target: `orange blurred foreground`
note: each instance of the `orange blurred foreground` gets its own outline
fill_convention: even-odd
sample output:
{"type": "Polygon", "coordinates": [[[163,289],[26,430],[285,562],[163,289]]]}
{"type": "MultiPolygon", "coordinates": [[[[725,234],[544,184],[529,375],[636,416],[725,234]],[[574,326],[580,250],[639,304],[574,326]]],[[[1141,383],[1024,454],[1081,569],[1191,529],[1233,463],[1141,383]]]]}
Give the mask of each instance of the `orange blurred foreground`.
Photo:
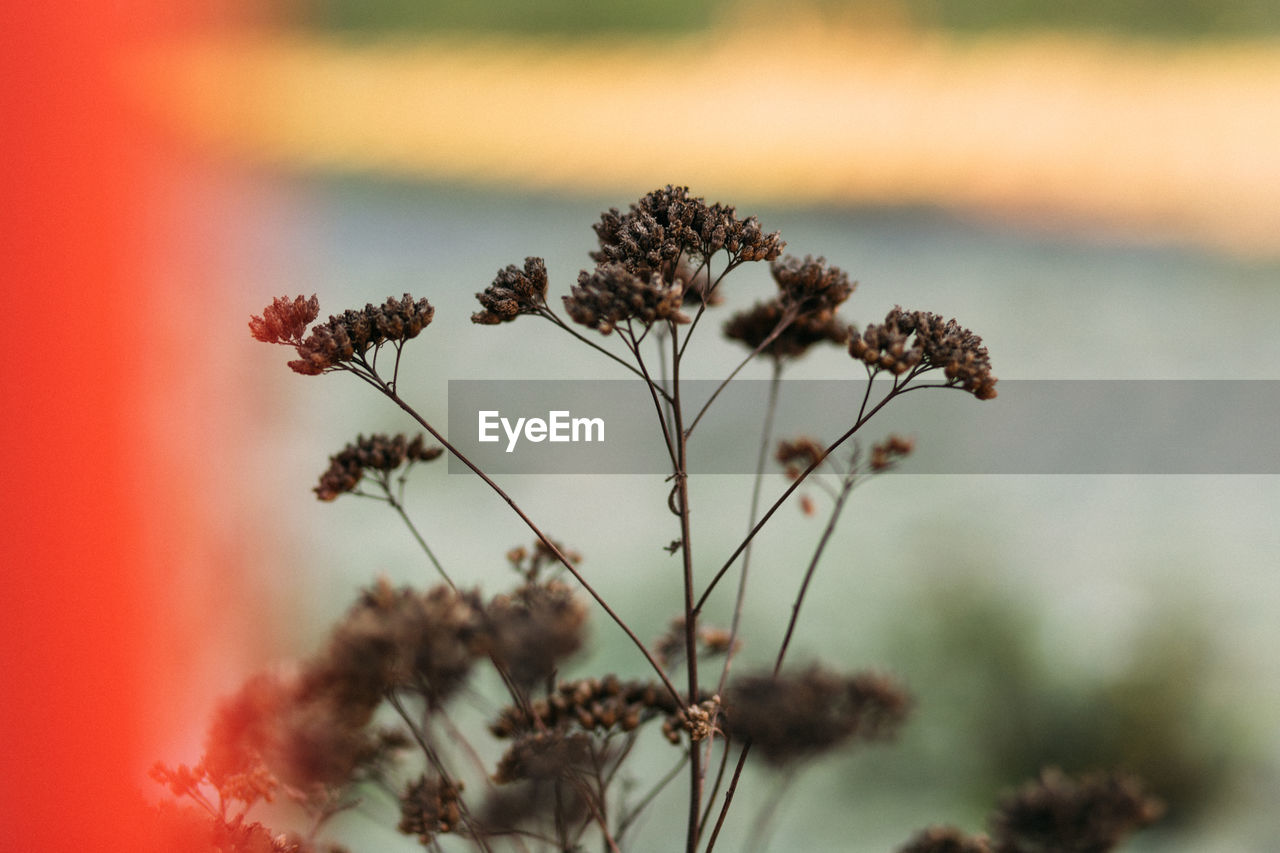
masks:
{"type": "Polygon", "coordinates": [[[809,202],[926,204],[1056,226],[1190,240],[1251,254],[1280,255],[1280,44],[1178,46],[1106,42],[1045,36],[962,41],[900,32],[872,36],[812,28],[768,32],[737,28],[713,36],[584,43],[488,39],[345,43],[297,35],[176,45],[137,70],[140,95],[190,136],[227,154],[287,166],[598,192],[631,192],[676,181],[708,196],[809,202]]]}

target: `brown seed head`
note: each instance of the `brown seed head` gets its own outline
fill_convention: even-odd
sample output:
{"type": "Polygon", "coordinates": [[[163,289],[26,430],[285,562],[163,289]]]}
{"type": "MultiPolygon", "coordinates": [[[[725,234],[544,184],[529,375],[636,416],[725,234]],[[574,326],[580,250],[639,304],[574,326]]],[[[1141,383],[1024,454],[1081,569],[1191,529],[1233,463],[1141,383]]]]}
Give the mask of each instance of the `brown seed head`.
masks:
{"type": "Polygon", "coordinates": [[[432,319],[434,310],[426,299],[416,299],[406,293],[400,301],[390,297],[380,306],[369,304],[362,310],[348,310],[313,328],[306,338],[300,340],[299,320],[308,315],[313,320],[319,309],[314,297],[299,309],[300,296],[287,311],[279,299],[265,312],[263,318],[253,318],[250,323],[251,332],[260,340],[294,345],[299,358],[288,363],[292,370],[314,376],[328,371],[349,368],[353,360],[362,359],[367,351],[390,342],[398,345],[418,335],[432,319]],[[295,333],[287,338],[274,333],[278,327],[282,333],[295,333]]]}
{"type": "Polygon", "coordinates": [[[683,300],[681,284],[666,284],[659,273],[652,273],[645,279],[633,273],[621,264],[607,263],[599,266],[592,272],[581,271],[577,284],[571,288],[571,294],[563,298],[566,309],[572,319],[579,324],[591,327],[606,335],[611,333],[618,325],[627,321],[635,321],[645,327],[659,320],[671,320],[678,323],[688,322],[689,318],[681,311],[683,300]]]}
{"type": "Polygon", "coordinates": [[[985,835],[970,836],[953,827],[932,827],[920,833],[898,850],[898,853],[992,853],[988,841],[985,835]]]}
{"type": "Polygon", "coordinates": [[[428,778],[424,775],[408,785],[400,797],[400,809],[401,817],[398,828],[401,833],[417,837],[424,847],[431,846],[437,835],[455,832],[461,821],[460,793],[463,788],[462,782],[455,784],[436,778],[428,778]]]}
{"type": "Polygon", "coordinates": [[[753,307],[734,314],[725,325],[724,334],[732,340],[737,340],[752,351],[764,345],[760,352],[779,361],[801,356],[816,344],[827,342],[843,345],[849,340],[850,329],[839,321],[834,311],[800,314],[790,321],[769,343],[764,344],[776,330],[786,314],[786,308],[778,299],[756,303],[753,307]]]}
{"type": "Polygon", "coordinates": [[[846,273],[837,267],[829,266],[824,258],[807,256],[802,260],[794,256],[788,255],[771,263],[771,272],[780,290],[780,301],[783,306],[797,311],[799,316],[809,318],[816,321],[829,320],[838,306],[846,300],[856,287],[856,283],[850,281],[846,273]]]}
{"type": "Polygon", "coordinates": [[[864,362],[875,371],[886,370],[895,375],[901,375],[919,366],[925,369],[943,369],[948,384],[961,387],[983,400],[994,398],[996,378],[992,375],[988,353],[979,336],[962,327],[954,320],[945,320],[929,312],[906,312],[899,306],[889,312],[883,324],[870,325],[851,340],[849,349],[851,356],[864,362]]]}
{"type": "Polygon", "coordinates": [[[355,491],[367,469],[387,473],[403,465],[435,460],[443,453],[443,448],[427,445],[421,433],[410,440],[403,433],[392,436],[375,434],[368,437],[358,436],[356,442],[346,445],[342,451],[330,458],[329,468],[321,475],[318,486],[313,490],[321,501],[333,501],[341,494],[355,491]]]}
{"type": "Polygon", "coordinates": [[[724,703],[725,731],[736,740],[751,740],[771,764],[779,765],[827,751],[849,740],[875,741],[892,738],[906,717],[911,703],[909,695],[898,685],[885,677],[869,674],[838,676],[815,666],[795,675],[762,675],[739,678],[730,687],[724,703]]]}
{"type": "Polygon", "coordinates": [[[1133,832],[1155,822],[1163,812],[1163,804],[1147,793],[1138,779],[1121,773],[1095,773],[1073,778],[1053,768],[1042,771],[1039,778],[1004,798],[988,820],[994,853],[1105,853],[1119,844],[1133,832]]]}
{"type": "Polygon", "coordinates": [[[265,309],[261,317],[253,316],[248,324],[253,338],[263,342],[296,345],[300,343],[308,325],[318,316],[319,308],[317,296],[313,294],[308,300],[300,295],[291,300],[286,297],[275,298],[272,304],[265,309]]]}
{"type": "Polygon", "coordinates": [[[485,291],[476,295],[484,310],[471,316],[472,323],[491,325],[510,321],[522,314],[538,314],[545,306],[545,299],[548,287],[548,281],[545,263],[540,257],[526,257],[523,270],[511,264],[498,273],[493,282],[485,291]]]}
{"type": "Polygon", "coordinates": [[[765,235],[755,217],[739,220],[733,207],[717,203],[709,205],[701,198],[690,196],[688,188],[669,186],[645,195],[625,213],[613,209],[601,215],[601,221],[594,226],[601,247],[590,255],[598,264],[617,263],[643,279],[657,271],[669,282],[675,279],[674,262],[683,256],[705,259],[722,250],[729,254],[731,262],[775,259],[785,244],[775,232],[765,235]]]}

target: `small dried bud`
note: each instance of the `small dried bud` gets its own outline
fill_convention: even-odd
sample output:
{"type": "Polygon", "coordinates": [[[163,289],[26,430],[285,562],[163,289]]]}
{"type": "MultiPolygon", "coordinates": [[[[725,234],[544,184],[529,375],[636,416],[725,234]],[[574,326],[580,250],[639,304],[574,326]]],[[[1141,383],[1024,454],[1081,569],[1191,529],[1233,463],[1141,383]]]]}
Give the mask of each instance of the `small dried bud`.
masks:
{"type": "Polygon", "coordinates": [[[779,442],[775,454],[775,459],[786,467],[787,473],[791,479],[797,479],[803,471],[825,459],[826,453],[825,447],[815,439],[806,436],[802,436],[792,440],[783,440],[779,442]]]}
{"type": "Polygon", "coordinates": [[[695,743],[708,739],[719,731],[715,723],[719,713],[721,698],[717,695],[696,705],[691,705],[684,709],[682,722],[684,730],[688,733],[691,741],[695,743]]]}
{"type": "Polygon", "coordinates": [[[894,466],[898,461],[911,453],[914,448],[914,440],[891,434],[886,440],[873,446],[870,461],[870,467],[873,472],[882,472],[894,466]]]}

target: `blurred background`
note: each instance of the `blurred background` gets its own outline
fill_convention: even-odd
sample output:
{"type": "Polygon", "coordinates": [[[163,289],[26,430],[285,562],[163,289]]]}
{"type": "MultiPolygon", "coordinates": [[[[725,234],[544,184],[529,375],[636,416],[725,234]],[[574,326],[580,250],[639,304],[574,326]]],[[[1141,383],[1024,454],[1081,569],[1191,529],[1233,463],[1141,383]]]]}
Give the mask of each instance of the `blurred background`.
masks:
{"type": "MultiPolygon", "coordinates": [[[[429,584],[430,569],[386,507],[354,499],[321,505],[309,492],[329,457],[360,432],[409,430],[412,425],[349,376],[299,377],[285,369],[286,354],[251,342],[245,323],[276,295],[318,293],[323,315],[408,291],[433,301],[437,319],[407,350],[400,382],[430,421],[444,423],[450,378],[620,377],[617,367],[532,319],[495,329],[470,325],[475,296],[504,265],[544,256],[557,295],[588,265],[598,213],[672,182],[758,218],[797,254],[823,255],[861,283],[842,313],[856,325],[879,321],[895,303],[954,316],[984,337],[1002,379],[1280,379],[1280,109],[1280,8],[1268,0],[1052,3],[1029,0],[780,3],[644,0],[623,4],[318,0],[148,45],[118,69],[136,112],[157,130],[142,236],[162,354],[137,368],[136,409],[145,413],[147,553],[168,601],[155,623],[153,759],[195,761],[213,703],[266,663],[311,654],[360,587],[382,574],[396,582],[429,584]]],[[[872,481],[855,496],[808,600],[791,658],[900,673],[920,700],[902,743],[820,762],[783,792],[776,849],[889,850],[928,824],[950,822],[977,831],[996,796],[1050,763],[1072,770],[1121,764],[1141,773],[1170,806],[1166,821],[1131,844],[1135,851],[1265,850],[1276,835],[1280,707],[1280,482],[1269,476],[895,476],[872,481]]],[[[583,569],[645,639],[658,636],[680,607],[675,565],[660,548],[674,537],[659,477],[522,477],[504,484],[546,529],[584,555],[583,569]]],[[[490,492],[442,467],[418,472],[407,505],[441,560],[491,593],[512,581],[502,554],[530,537],[490,492]]],[[[820,521],[786,510],[756,547],[743,659],[770,660],[820,521]]],[[[712,477],[693,486],[699,570],[711,573],[745,530],[747,478],[712,477]]],[[[643,664],[603,618],[595,619],[595,646],[573,672],[641,674],[643,664]]],[[[414,850],[385,824],[353,814],[337,822],[338,837],[356,850],[414,850]]],[[[721,378],[741,355],[708,324],[695,342],[694,376],[721,378]]],[[[720,320],[770,293],[768,270],[748,268],[730,277],[720,320]]],[[[752,815],[782,789],[763,771],[744,782],[742,813],[726,850],[742,846],[752,815]]],[[[858,378],[845,353],[813,353],[790,376],[858,378]]],[[[640,830],[652,850],[669,848],[661,818],[640,830]]],[[[745,424],[742,453],[753,454],[759,425],[745,424]]],[[[709,618],[727,622],[728,594],[709,618]]]]}

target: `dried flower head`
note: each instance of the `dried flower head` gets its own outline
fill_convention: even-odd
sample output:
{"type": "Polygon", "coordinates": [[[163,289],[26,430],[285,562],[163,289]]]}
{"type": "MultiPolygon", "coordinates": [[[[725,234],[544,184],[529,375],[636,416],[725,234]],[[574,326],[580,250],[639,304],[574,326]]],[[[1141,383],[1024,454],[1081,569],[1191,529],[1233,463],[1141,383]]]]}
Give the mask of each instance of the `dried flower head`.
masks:
{"type": "Polygon", "coordinates": [[[583,558],[580,553],[555,540],[550,540],[555,550],[541,539],[536,539],[530,549],[520,546],[510,549],[506,554],[506,558],[514,570],[523,577],[526,582],[533,583],[539,580],[544,569],[549,566],[558,567],[562,565],[556,551],[560,553],[571,565],[578,565],[583,558]]]}
{"type": "Polygon", "coordinates": [[[970,836],[952,827],[932,827],[918,834],[904,846],[898,849],[898,853],[992,853],[987,839],[984,835],[970,836]]]}
{"type": "Polygon", "coordinates": [[[812,667],[796,675],[764,675],[739,678],[729,688],[724,704],[725,731],[736,740],[752,742],[771,764],[779,765],[824,752],[851,739],[867,741],[885,740],[894,736],[907,715],[912,701],[903,688],[885,677],[872,674],[839,676],[816,667],[812,667]]]}
{"type": "Polygon", "coordinates": [[[771,263],[771,273],[780,290],[780,302],[785,307],[794,309],[799,316],[820,320],[829,319],[839,305],[844,302],[856,287],[856,283],[850,281],[846,273],[837,267],[829,266],[824,258],[807,256],[802,260],[794,256],[788,255],[771,263]]]}
{"type": "Polygon", "coordinates": [[[493,282],[484,292],[475,295],[484,309],[472,315],[471,321],[478,324],[493,325],[513,320],[521,314],[538,314],[544,309],[548,283],[547,271],[543,259],[536,257],[526,257],[523,270],[512,264],[499,272],[493,282]]]}
{"type": "Polygon", "coordinates": [[[319,305],[317,297],[314,293],[308,300],[299,295],[292,300],[286,297],[275,298],[272,304],[265,309],[261,317],[252,316],[249,325],[252,336],[260,342],[299,345],[308,325],[319,315],[319,305]]]}
{"type": "Polygon", "coordinates": [[[347,444],[342,451],[331,457],[328,469],[321,475],[318,486],[313,489],[321,501],[334,501],[340,494],[355,492],[366,470],[388,473],[404,464],[431,461],[443,454],[442,448],[426,445],[424,436],[420,434],[409,440],[403,433],[392,436],[375,434],[368,437],[358,436],[356,442],[347,444]]]}
{"type": "Polygon", "coordinates": [[[583,733],[568,734],[553,730],[527,734],[516,740],[503,756],[493,776],[495,783],[505,784],[520,780],[537,780],[566,779],[587,770],[591,765],[592,745],[590,736],[583,733]]]}
{"type": "Polygon", "coordinates": [[[390,297],[380,306],[369,304],[362,310],[348,310],[311,329],[310,333],[304,340],[301,333],[318,314],[318,302],[314,296],[310,300],[278,298],[264,312],[264,316],[250,319],[250,333],[260,341],[294,346],[299,358],[288,363],[293,371],[307,375],[316,375],[332,370],[351,369],[355,363],[363,363],[367,352],[390,342],[397,346],[416,336],[431,322],[434,310],[426,299],[414,299],[407,293],[400,301],[390,297]]]}
{"type": "Polygon", "coordinates": [[[997,853],[1104,853],[1114,848],[1133,832],[1154,822],[1163,813],[1163,805],[1145,791],[1139,779],[1120,773],[1096,773],[1073,778],[1056,769],[1046,769],[1037,779],[1004,798],[989,819],[993,850],[997,853]]]}
{"type": "Polygon", "coordinates": [[[446,586],[437,586],[424,593],[408,588],[394,588],[384,581],[364,592],[332,634],[326,654],[308,668],[308,678],[314,691],[335,696],[339,702],[356,710],[371,713],[390,689],[408,690],[422,695],[433,705],[444,701],[463,684],[475,660],[485,653],[489,642],[483,612],[478,596],[472,592],[460,592],[446,586]]]}
{"type": "Polygon", "coordinates": [[[943,369],[948,384],[961,387],[983,400],[995,398],[996,377],[992,375],[988,353],[979,336],[962,327],[954,320],[944,320],[936,314],[918,311],[906,312],[899,305],[889,312],[883,324],[872,324],[851,340],[849,350],[853,357],[864,362],[874,370],[887,370],[896,376],[915,369],[943,369]]]}
{"type": "Polygon", "coordinates": [[[688,318],[681,310],[683,303],[682,285],[678,282],[667,285],[659,273],[651,273],[642,278],[618,263],[601,264],[592,272],[581,271],[577,284],[571,288],[571,294],[563,298],[566,309],[572,319],[579,324],[591,327],[606,335],[624,322],[633,320],[646,327],[657,320],[668,320],[680,323],[688,322],[688,318]]]}
{"type": "Polygon", "coordinates": [[[708,205],[704,199],[690,196],[688,188],[668,186],[645,195],[624,214],[615,208],[605,213],[594,227],[601,248],[590,255],[598,264],[618,263],[638,276],[647,277],[656,271],[669,281],[674,279],[674,263],[683,257],[706,259],[722,249],[730,255],[730,263],[775,259],[785,244],[775,232],[765,235],[755,217],[739,220],[733,207],[720,204],[708,205]]]}
{"type": "Polygon", "coordinates": [[[712,737],[720,731],[716,723],[720,709],[720,697],[716,695],[695,705],[691,705],[684,709],[681,714],[683,728],[687,732],[692,743],[697,743],[712,737]]]}
{"type": "Polygon", "coordinates": [[[583,642],[587,613],[586,607],[567,585],[554,580],[543,583],[526,583],[510,595],[501,595],[494,598],[487,607],[486,614],[494,659],[504,665],[511,679],[520,686],[531,687],[553,675],[561,661],[576,652],[583,642]]]}
{"type": "Polygon", "coordinates": [[[788,313],[787,308],[777,299],[756,303],[753,307],[734,314],[725,325],[724,334],[730,339],[739,341],[752,351],[759,348],[762,353],[778,361],[797,358],[805,353],[814,345],[826,342],[843,345],[849,340],[850,329],[836,318],[835,312],[825,312],[797,315],[778,330],[788,313]]]}
{"type": "MultiPolygon", "coordinates": [[[[686,654],[685,616],[677,616],[671,620],[666,631],[652,644],[653,651],[658,660],[665,666],[673,666],[683,662],[686,654]]],[[[696,640],[701,650],[700,661],[703,655],[712,656],[728,653],[731,642],[731,636],[728,630],[708,625],[698,625],[696,632],[696,640]]],[[[735,651],[742,645],[739,639],[733,639],[732,644],[735,651]]]]}
{"type": "Polygon", "coordinates": [[[622,682],[612,674],[600,679],[590,678],[561,682],[549,696],[533,700],[528,706],[508,706],[490,726],[490,731],[497,737],[509,737],[538,730],[539,725],[550,728],[578,727],[585,731],[606,732],[611,730],[632,731],[644,722],[656,716],[673,714],[678,710],[670,695],[660,683],[635,681],[622,682]]]}
{"type": "Polygon", "coordinates": [[[429,778],[425,775],[408,785],[400,797],[400,821],[398,827],[399,832],[417,837],[424,847],[431,846],[437,835],[452,833],[457,829],[461,821],[461,808],[460,793],[464,786],[459,782],[455,784],[435,777],[429,778]]]}
{"type": "Polygon", "coordinates": [[[810,437],[802,436],[792,440],[785,440],[779,441],[775,454],[775,459],[784,466],[785,472],[790,479],[797,479],[803,471],[821,462],[826,456],[826,448],[818,441],[810,437]]]}
{"type": "Polygon", "coordinates": [[[881,472],[889,469],[912,452],[915,444],[914,440],[891,433],[884,441],[873,445],[870,460],[870,467],[873,472],[881,472]]]}

